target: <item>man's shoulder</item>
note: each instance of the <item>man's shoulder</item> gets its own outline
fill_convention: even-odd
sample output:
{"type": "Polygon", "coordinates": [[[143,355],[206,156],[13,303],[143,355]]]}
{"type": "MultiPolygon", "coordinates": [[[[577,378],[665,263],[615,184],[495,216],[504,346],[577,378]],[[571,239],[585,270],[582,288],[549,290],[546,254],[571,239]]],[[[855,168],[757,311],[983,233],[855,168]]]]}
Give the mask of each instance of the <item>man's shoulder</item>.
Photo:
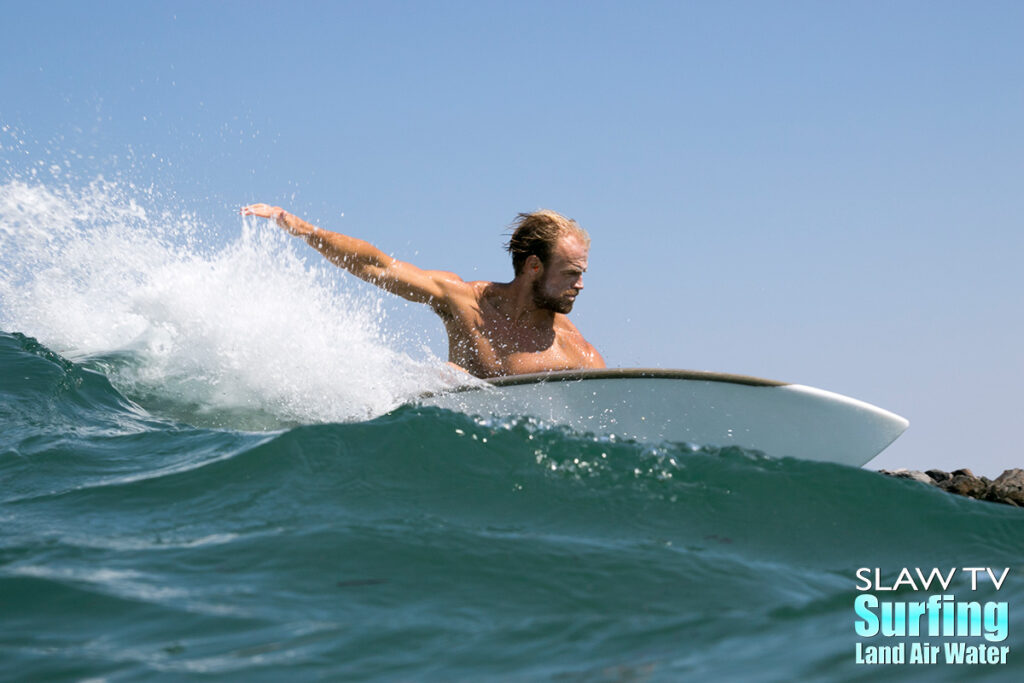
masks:
{"type": "Polygon", "coordinates": [[[479,311],[481,307],[487,305],[494,306],[507,295],[507,284],[479,280],[475,281],[468,281],[458,280],[458,282],[450,282],[446,288],[446,299],[453,310],[460,310],[464,312],[479,311]]]}
{"type": "Polygon", "coordinates": [[[506,285],[490,281],[477,280],[475,281],[463,281],[467,291],[472,292],[475,298],[480,299],[486,296],[493,296],[501,293],[502,288],[506,285]]]}
{"type": "Polygon", "coordinates": [[[426,271],[431,279],[441,287],[447,296],[463,294],[472,290],[473,282],[467,282],[454,272],[437,270],[426,271]]]}
{"type": "Polygon", "coordinates": [[[487,294],[492,283],[485,281],[468,281],[464,280],[456,274],[444,271],[432,271],[432,275],[443,291],[443,299],[436,302],[452,312],[475,307],[487,294]]]}
{"type": "Polygon", "coordinates": [[[565,314],[556,314],[556,330],[563,343],[577,352],[588,361],[585,367],[604,367],[604,363],[596,349],[582,334],[565,314]]]}
{"type": "Polygon", "coordinates": [[[573,336],[582,340],[583,336],[573,322],[569,319],[568,315],[561,313],[555,313],[554,322],[555,329],[563,333],[564,334],[573,336]]]}

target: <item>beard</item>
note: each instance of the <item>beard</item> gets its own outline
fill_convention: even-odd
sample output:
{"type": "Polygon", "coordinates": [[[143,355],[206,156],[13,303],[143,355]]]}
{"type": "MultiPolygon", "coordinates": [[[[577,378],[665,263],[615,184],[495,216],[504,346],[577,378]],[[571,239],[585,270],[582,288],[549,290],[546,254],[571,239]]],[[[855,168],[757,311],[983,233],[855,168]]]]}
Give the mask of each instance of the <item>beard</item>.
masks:
{"type": "Polygon", "coordinates": [[[532,285],[532,300],[534,304],[538,309],[551,311],[563,314],[568,314],[572,310],[575,299],[565,292],[562,296],[552,296],[545,291],[542,286],[540,280],[535,280],[532,285]]]}

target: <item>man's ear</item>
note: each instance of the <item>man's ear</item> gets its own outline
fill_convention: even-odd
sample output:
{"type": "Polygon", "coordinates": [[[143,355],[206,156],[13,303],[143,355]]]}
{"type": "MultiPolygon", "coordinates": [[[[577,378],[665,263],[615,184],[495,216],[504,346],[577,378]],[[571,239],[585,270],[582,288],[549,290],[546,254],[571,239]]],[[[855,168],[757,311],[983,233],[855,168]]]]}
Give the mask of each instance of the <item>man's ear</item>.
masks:
{"type": "Polygon", "coordinates": [[[543,275],[544,265],[540,258],[534,254],[530,254],[526,259],[524,263],[524,268],[528,275],[543,275]]]}

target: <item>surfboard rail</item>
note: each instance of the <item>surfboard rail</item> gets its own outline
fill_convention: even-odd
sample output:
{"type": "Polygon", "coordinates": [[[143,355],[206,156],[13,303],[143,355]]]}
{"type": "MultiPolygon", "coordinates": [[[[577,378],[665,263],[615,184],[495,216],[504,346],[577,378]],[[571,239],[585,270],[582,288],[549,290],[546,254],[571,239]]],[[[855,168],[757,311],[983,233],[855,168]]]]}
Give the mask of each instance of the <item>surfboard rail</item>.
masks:
{"type": "Polygon", "coordinates": [[[789,383],[750,376],[696,370],[647,368],[611,368],[605,369],[573,370],[505,376],[485,379],[494,386],[509,386],[542,382],[569,381],[579,381],[610,378],[619,379],[651,378],[660,379],[677,379],[722,382],[754,386],[782,386],[789,383]]]}

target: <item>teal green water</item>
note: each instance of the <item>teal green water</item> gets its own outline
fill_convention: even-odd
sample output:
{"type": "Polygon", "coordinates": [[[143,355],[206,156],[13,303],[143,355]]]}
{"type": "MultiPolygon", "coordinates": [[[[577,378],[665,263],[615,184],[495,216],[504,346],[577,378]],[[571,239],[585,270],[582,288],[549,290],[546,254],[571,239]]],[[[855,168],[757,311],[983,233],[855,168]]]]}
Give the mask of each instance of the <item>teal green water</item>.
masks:
{"type": "MultiPolygon", "coordinates": [[[[20,333],[3,333],[0,343],[0,676],[7,680],[546,680],[564,681],[1020,679],[1024,657],[1024,566],[1024,514],[1018,509],[966,500],[863,470],[683,444],[644,446],[545,428],[524,420],[492,425],[442,410],[404,407],[367,422],[311,424],[267,433],[195,427],[141,407],[112,387],[102,363],[72,363],[20,333]],[[900,568],[1010,567],[1003,587],[972,592],[959,577],[951,593],[961,600],[1007,601],[1009,661],[1003,665],[856,665],[854,647],[906,639],[861,639],[855,633],[856,570],[879,566],[891,584],[900,568]]],[[[900,590],[898,600],[921,600],[935,592],[900,590]]],[[[985,644],[981,637],[948,639],[985,644]]]]}

